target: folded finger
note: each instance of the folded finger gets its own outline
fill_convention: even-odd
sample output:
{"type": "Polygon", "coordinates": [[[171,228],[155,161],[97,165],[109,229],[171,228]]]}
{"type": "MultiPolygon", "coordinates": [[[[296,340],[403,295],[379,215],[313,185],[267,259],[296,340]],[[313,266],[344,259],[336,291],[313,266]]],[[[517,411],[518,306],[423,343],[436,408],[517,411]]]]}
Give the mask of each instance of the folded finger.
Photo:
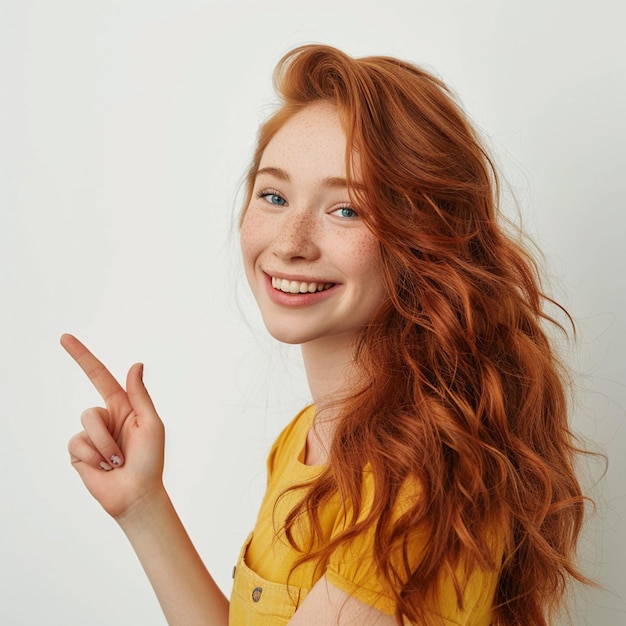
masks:
{"type": "Polygon", "coordinates": [[[114,467],[118,467],[122,465],[124,460],[123,455],[113,436],[119,433],[111,433],[109,429],[111,422],[108,411],[101,407],[96,407],[85,410],[81,416],[81,421],[88,439],[95,450],[100,454],[104,461],[114,467]]]}
{"type": "Polygon", "coordinates": [[[84,431],[73,436],[68,443],[68,449],[72,464],[78,468],[78,464],[86,464],[94,468],[99,468],[106,471],[109,471],[114,468],[109,464],[95,448],[84,431]]]}

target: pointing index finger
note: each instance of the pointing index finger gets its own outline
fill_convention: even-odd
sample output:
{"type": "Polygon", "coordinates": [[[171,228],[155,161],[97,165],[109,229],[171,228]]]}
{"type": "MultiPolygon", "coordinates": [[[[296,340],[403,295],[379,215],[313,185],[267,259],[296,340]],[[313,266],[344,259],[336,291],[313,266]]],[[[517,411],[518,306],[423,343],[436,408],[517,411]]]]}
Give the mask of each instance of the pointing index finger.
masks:
{"type": "Polygon", "coordinates": [[[77,338],[70,334],[63,334],[60,341],[62,346],[81,368],[85,373],[101,396],[108,408],[111,408],[111,404],[116,404],[115,408],[122,409],[130,409],[130,405],[125,391],[122,387],[101,361],[94,356],[77,338]]]}

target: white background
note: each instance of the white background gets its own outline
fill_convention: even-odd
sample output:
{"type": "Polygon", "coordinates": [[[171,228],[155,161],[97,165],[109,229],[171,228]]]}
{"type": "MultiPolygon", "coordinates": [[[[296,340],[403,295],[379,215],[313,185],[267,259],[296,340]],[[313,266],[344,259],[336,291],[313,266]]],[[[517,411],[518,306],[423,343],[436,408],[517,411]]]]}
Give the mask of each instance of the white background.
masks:
{"type": "Polygon", "coordinates": [[[251,154],[256,128],[272,107],[271,70],[283,53],[299,43],[328,42],[356,55],[391,54],[425,65],[443,77],[460,96],[473,120],[486,133],[519,204],[524,224],[545,252],[551,291],[567,305],[579,326],[578,342],[566,348],[579,387],[573,412],[573,428],[609,457],[608,472],[601,481],[602,463],[589,462],[584,478],[597,505],[582,546],[581,566],[605,587],[597,591],[576,591],[573,623],[617,626],[626,623],[626,487],[625,446],[626,257],[624,253],[626,193],[624,10],[620,1],[373,1],[183,0],[0,0],[0,575],[0,623],[4,625],[111,625],[164,624],[157,604],[124,535],[87,494],[68,461],[65,442],[78,429],[81,410],[98,403],[97,395],[57,343],[61,333],[69,330],[84,340],[120,378],[137,359],[146,363],[146,381],[168,429],[166,484],[203,558],[227,593],[238,547],[252,525],[264,486],[264,457],[275,435],[308,398],[296,349],[277,346],[264,333],[239,267],[234,216],[238,209],[240,180],[251,154]]]}

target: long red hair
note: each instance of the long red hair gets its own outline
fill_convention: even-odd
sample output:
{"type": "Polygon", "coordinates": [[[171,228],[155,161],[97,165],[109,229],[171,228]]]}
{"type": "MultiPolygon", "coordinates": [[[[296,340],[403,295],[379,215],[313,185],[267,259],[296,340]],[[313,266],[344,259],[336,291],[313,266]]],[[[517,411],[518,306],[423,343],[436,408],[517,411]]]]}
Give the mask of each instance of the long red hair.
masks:
{"type": "Polygon", "coordinates": [[[439,623],[427,609],[443,572],[454,573],[460,567],[500,568],[493,622],[500,625],[547,625],[552,611],[558,607],[569,579],[585,580],[574,565],[575,550],[584,517],[585,501],[573,467],[578,450],[569,427],[565,372],[553,350],[546,329],[551,325],[563,329],[545,310],[545,304],[556,304],[542,292],[537,266],[517,236],[509,235],[498,209],[499,190],[496,169],[452,94],[440,80],[412,64],[386,57],[353,58],[329,46],[309,45],[292,50],[277,64],[274,81],[283,105],[262,127],[247,182],[250,196],[263,150],[285,121],[308,104],[322,100],[336,104],[348,140],[347,169],[351,181],[358,161],[360,186],[350,187],[354,203],[380,243],[387,300],[361,334],[354,356],[368,383],[343,401],[326,470],[308,486],[304,498],[288,517],[285,531],[295,545],[293,527],[300,518],[307,519],[319,549],[302,557],[324,563],[339,544],[374,526],[375,558],[381,575],[395,595],[398,617],[422,624],[439,623]],[[425,523],[433,531],[417,570],[396,571],[388,559],[394,545],[405,545],[412,529],[425,523]],[[317,508],[337,493],[349,506],[354,524],[332,541],[322,536],[317,508]],[[412,477],[418,480],[424,492],[398,520],[391,516],[400,485],[412,477]],[[362,486],[363,468],[369,464],[375,480],[374,502],[363,520],[362,486]],[[504,549],[502,562],[494,563],[494,530],[504,549]]]}

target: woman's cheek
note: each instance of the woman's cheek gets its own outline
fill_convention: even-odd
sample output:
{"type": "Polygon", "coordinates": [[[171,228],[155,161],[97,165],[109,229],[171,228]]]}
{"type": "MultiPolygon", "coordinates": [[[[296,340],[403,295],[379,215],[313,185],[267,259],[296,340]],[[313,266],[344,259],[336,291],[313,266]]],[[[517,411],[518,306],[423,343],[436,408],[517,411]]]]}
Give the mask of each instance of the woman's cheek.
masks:
{"type": "Polygon", "coordinates": [[[382,273],[382,259],[378,240],[368,231],[361,234],[353,243],[351,247],[350,254],[353,263],[360,273],[369,273],[373,278],[382,273]]]}
{"type": "Polygon", "coordinates": [[[253,209],[248,208],[245,215],[241,226],[240,235],[240,244],[244,260],[248,260],[248,258],[258,247],[260,243],[260,228],[262,227],[262,223],[258,215],[253,209]]]}

